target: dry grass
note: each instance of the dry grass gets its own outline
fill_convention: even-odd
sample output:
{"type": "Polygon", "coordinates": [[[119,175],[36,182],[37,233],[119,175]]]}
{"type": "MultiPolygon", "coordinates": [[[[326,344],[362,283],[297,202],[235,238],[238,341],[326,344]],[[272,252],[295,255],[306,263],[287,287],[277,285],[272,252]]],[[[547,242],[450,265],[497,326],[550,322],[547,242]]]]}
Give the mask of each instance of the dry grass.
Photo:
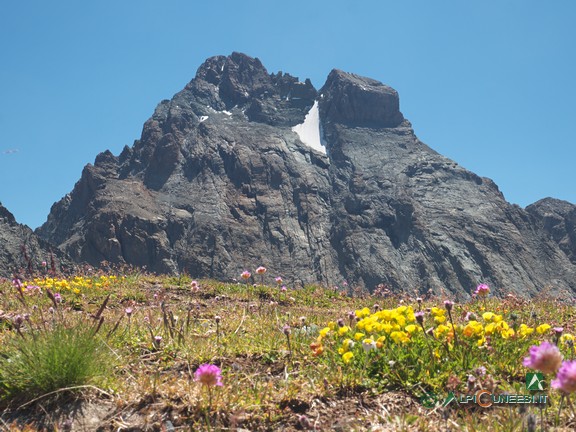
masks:
{"type": "MultiPolygon", "coordinates": [[[[436,431],[443,430],[490,431],[525,430],[529,415],[536,415],[540,427],[540,411],[532,408],[525,413],[513,408],[495,409],[462,408],[458,409],[426,408],[420,403],[413,383],[406,387],[381,385],[340,361],[338,356],[313,356],[310,346],[327,322],[347,317],[350,311],[378,303],[381,308],[394,308],[402,301],[415,303],[410,297],[348,297],[332,290],[313,287],[282,292],[276,287],[200,281],[198,291],[192,292],[189,278],[163,278],[140,274],[134,274],[108,282],[106,286],[79,289],[78,293],[61,289],[63,302],[58,304],[54,314],[59,320],[104,318],[96,337],[107,345],[114,368],[110,376],[91,387],[68,389],[40,397],[24,406],[22,400],[3,399],[4,411],[0,418],[0,429],[9,430],[190,431],[213,430],[288,431],[308,430],[375,431],[436,431]],[[224,386],[211,389],[212,400],[210,405],[207,390],[194,380],[193,372],[203,363],[215,364],[222,369],[224,386]],[[290,346],[282,328],[287,324],[291,327],[290,346]],[[108,293],[111,299],[101,308],[108,293]],[[162,342],[153,342],[160,335],[162,342]]],[[[19,329],[27,338],[41,322],[50,325],[49,307],[56,307],[46,294],[46,289],[27,290],[20,300],[9,281],[1,282],[0,343],[19,337],[13,323],[17,315],[30,314],[30,320],[19,329]]],[[[508,300],[499,304],[499,310],[524,314],[535,312],[542,319],[562,323],[566,329],[574,328],[574,308],[551,300],[539,303],[508,300]]],[[[576,424],[569,410],[565,409],[554,428],[558,399],[553,400],[554,405],[542,412],[547,430],[574,430],[576,424]]],[[[428,304],[439,304],[441,299],[429,299],[428,304]]]]}

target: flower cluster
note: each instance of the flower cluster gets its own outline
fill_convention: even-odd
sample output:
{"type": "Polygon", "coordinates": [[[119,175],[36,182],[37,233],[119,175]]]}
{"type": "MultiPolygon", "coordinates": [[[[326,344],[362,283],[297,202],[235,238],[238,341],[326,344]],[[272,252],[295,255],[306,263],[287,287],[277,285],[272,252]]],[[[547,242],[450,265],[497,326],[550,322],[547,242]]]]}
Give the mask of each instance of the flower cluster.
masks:
{"type": "Polygon", "coordinates": [[[354,311],[349,318],[354,318],[355,324],[350,320],[350,326],[344,324],[343,320],[328,323],[328,326],[320,330],[317,341],[311,345],[315,356],[324,353],[324,341],[330,336],[338,340],[342,339],[339,343],[338,352],[341,356],[344,363],[349,363],[354,357],[354,347],[358,344],[365,353],[382,349],[385,344],[404,344],[410,342],[414,335],[424,330],[417,324],[415,312],[411,306],[401,306],[395,309],[378,310],[372,314],[368,307],[354,311]]]}
{"type": "Polygon", "coordinates": [[[39,291],[44,288],[50,289],[56,292],[70,292],[76,294],[80,294],[85,291],[103,290],[107,290],[124,279],[124,277],[119,277],[112,275],[102,275],[93,277],[77,276],[70,278],[54,278],[50,277],[42,278],[37,278],[21,283],[22,290],[29,293],[39,291]]]}
{"type": "MultiPolygon", "coordinates": [[[[443,302],[443,307],[422,308],[421,300],[415,307],[408,305],[401,305],[395,309],[365,308],[350,312],[347,319],[341,318],[321,329],[317,338],[310,346],[314,356],[331,355],[338,355],[344,364],[350,364],[361,358],[375,355],[382,359],[390,357],[389,353],[410,350],[412,346],[427,346],[425,352],[432,352],[436,359],[444,358],[447,354],[461,345],[467,350],[476,350],[476,358],[488,358],[495,346],[505,350],[507,345],[513,343],[528,347],[531,341],[552,334],[552,326],[546,323],[531,326],[526,323],[520,323],[517,316],[511,317],[511,321],[507,322],[502,314],[490,311],[477,313],[458,311],[452,301],[443,302]]],[[[549,362],[547,353],[543,351],[534,354],[529,364],[540,365],[549,362]]],[[[559,342],[566,343],[572,340],[570,334],[563,334],[558,337],[559,342]]],[[[555,373],[560,366],[562,358],[551,366],[555,373]]]]}

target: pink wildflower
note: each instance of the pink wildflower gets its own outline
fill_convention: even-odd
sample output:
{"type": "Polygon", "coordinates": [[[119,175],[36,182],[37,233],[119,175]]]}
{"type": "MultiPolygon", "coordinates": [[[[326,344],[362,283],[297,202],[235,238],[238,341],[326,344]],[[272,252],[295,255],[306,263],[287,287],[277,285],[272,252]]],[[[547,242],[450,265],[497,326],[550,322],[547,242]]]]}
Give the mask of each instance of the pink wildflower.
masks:
{"type": "Polygon", "coordinates": [[[488,285],[486,284],[479,284],[476,289],[475,294],[483,297],[488,295],[490,291],[490,289],[488,285]]]}
{"type": "Polygon", "coordinates": [[[210,364],[203,364],[195,371],[194,376],[196,381],[201,383],[207,386],[223,386],[222,381],[221,370],[218,366],[210,364]]]}
{"type": "Polygon", "coordinates": [[[251,273],[249,271],[245,270],[246,271],[242,272],[241,277],[246,280],[250,278],[251,277],[251,273]]]}
{"type": "Polygon", "coordinates": [[[191,288],[192,292],[198,292],[199,290],[199,285],[197,281],[195,280],[194,279],[191,283],[191,288]]]}
{"type": "Polygon", "coordinates": [[[564,361],[559,369],[557,374],[556,379],[552,380],[551,385],[552,387],[561,391],[565,393],[571,393],[576,391],[576,361],[564,361]]]}
{"type": "Polygon", "coordinates": [[[529,357],[524,358],[523,365],[529,368],[542,371],[544,373],[555,373],[560,367],[562,363],[563,357],[557,346],[546,341],[544,341],[538,346],[531,346],[529,350],[529,357]]]}
{"type": "Polygon", "coordinates": [[[261,266],[256,269],[256,273],[261,275],[265,273],[268,270],[265,267],[261,266]]]}

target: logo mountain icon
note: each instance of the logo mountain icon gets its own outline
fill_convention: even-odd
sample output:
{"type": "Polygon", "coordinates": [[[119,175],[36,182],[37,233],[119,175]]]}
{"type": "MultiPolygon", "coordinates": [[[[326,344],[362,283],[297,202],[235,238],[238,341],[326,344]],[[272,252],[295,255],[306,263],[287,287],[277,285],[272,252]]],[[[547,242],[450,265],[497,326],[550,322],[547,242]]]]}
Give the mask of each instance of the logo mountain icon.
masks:
{"type": "Polygon", "coordinates": [[[543,385],[544,381],[544,377],[542,373],[527,373],[526,376],[526,386],[527,390],[534,391],[543,391],[544,389],[543,385]]]}
{"type": "Polygon", "coordinates": [[[452,401],[456,401],[457,404],[459,404],[455,395],[453,392],[449,392],[448,396],[447,396],[442,405],[442,407],[445,407],[449,405],[452,401]]]}

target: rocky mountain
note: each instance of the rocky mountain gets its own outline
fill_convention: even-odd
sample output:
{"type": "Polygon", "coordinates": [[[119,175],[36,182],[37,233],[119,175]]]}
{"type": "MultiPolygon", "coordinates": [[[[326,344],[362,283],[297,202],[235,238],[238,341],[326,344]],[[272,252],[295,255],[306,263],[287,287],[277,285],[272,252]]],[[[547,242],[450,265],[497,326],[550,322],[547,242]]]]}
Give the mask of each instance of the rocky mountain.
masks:
{"type": "Polygon", "coordinates": [[[19,224],[11,213],[0,203],[0,277],[12,278],[15,275],[23,278],[34,272],[49,272],[53,261],[55,268],[59,271],[62,263],[69,266],[70,263],[61,251],[36,236],[30,228],[25,225],[19,224]],[[46,267],[42,266],[42,262],[46,262],[46,267]]]}
{"type": "Polygon", "coordinates": [[[542,204],[525,211],[507,202],[491,179],[479,177],[420,142],[400,110],[397,91],[375,80],[333,69],[323,87],[317,91],[309,80],[302,82],[286,73],[269,74],[259,60],[239,53],[211,58],[199,67],[195,78],[170,100],[163,100],[143,128],[141,138],[117,156],[107,151],[97,156],[94,165],[87,165],[73,191],[53,206],[46,222],[37,232],[79,261],[129,263],[163,273],[187,272],[195,277],[236,278],[243,269],[265,264],[271,273],[294,283],[319,282],[332,285],[344,282],[372,289],[381,282],[394,290],[441,291],[466,296],[481,282],[489,283],[498,294],[512,292],[531,295],[547,287],[556,292],[576,291],[576,265],[574,261],[574,212],[556,209],[552,218],[542,204]]]}
{"type": "Polygon", "coordinates": [[[536,218],[537,222],[536,227],[548,234],[550,239],[557,243],[562,251],[566,254],[572,263],[576,265],[576,205],[569,203],[569,202],[551,198],[545,198],[527,207],[526,211],[536,218]]]}

